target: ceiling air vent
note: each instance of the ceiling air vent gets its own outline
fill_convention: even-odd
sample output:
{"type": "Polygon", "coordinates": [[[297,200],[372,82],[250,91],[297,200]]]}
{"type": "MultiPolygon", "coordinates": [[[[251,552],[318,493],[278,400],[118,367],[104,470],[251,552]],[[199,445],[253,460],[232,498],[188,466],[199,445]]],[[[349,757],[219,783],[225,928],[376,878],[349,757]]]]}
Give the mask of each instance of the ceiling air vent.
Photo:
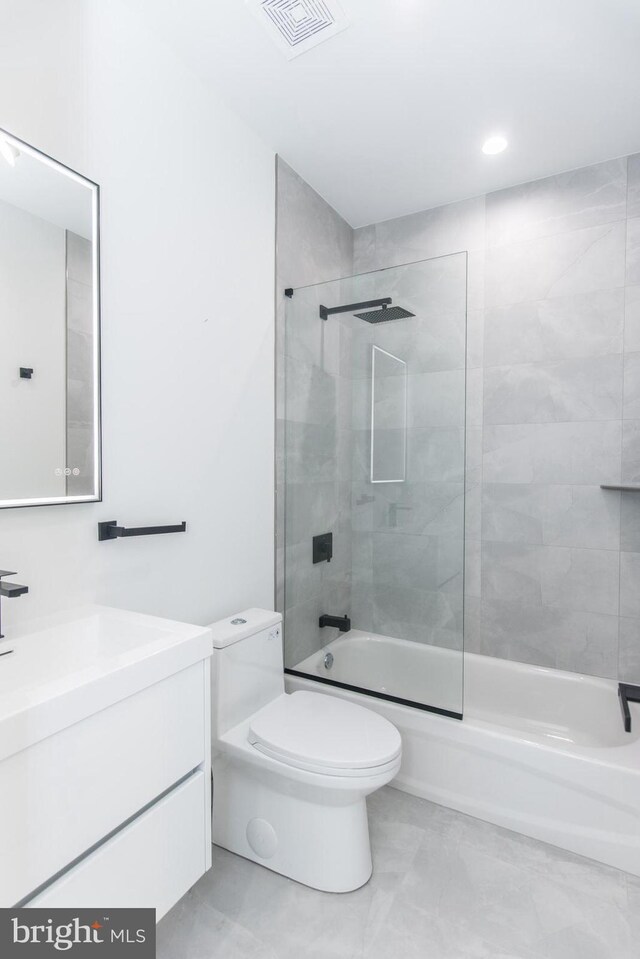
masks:
{"type": "Polygon", "coordinates": [[[344,30],[350,23],[336,0],[246,0],[250,7],[266,28],[274,41],[283,51],[288,59],[292,59],[344,30]]]}

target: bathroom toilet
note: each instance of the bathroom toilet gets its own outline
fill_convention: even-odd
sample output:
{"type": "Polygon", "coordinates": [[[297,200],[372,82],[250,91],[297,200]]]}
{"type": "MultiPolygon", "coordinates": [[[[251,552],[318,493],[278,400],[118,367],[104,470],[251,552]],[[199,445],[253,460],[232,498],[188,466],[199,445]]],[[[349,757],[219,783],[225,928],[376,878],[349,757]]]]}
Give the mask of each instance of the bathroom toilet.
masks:
{"type": "Polygon", "coordinates": [[[212,691],[213,841],[218,845],[302,883],[324,891],[345,892],[358,888],[370,878],[372,867],[365,797],[389,782],[400,771],[401,738],[393,724],[368,709],[325,694],[305,691],[285,694],[282,651],[282,622],[280,614],[251,608],[235,616],[213,624],[212,691]]]}

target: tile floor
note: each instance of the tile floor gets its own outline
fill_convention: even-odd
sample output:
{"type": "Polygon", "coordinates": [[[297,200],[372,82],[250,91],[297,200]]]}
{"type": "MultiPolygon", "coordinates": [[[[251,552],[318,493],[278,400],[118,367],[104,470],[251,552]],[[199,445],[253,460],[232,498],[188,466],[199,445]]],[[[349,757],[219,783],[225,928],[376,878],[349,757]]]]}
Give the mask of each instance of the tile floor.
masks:
{"type": "Polygon", "coordinates": [[[318,959],[638,959],[640,955],[640,879],[408,795],[388,787],[369,798],[369,811],[375,874],[367,885],[351,894],[335,895],[316,892],[215,847],[213,867],[158,925],[158,959],[318,959]]]}

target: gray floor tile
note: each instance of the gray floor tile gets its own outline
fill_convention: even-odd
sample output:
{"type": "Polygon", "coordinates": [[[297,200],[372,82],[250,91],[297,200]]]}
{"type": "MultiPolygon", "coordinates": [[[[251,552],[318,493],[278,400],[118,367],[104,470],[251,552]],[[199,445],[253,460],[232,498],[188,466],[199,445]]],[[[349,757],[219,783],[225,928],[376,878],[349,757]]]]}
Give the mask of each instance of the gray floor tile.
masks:
{"type": "Polygon", "coordinates": [[[158,925],[158,959],[285,959],[427,959],[613,959],[636,958],[640,924],[640,879],[387,787],[368,799],[374,868],[371,882],[352,894],[334,895],[314,891],[214,846],[214,866],[158,925]]]}

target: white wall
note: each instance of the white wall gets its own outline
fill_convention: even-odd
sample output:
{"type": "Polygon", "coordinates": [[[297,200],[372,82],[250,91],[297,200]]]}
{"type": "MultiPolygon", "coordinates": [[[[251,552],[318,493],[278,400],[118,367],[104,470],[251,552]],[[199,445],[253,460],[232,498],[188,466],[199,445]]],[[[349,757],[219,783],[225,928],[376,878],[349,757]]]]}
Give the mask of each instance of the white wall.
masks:
{"type": "Polygon", "coordinates": [[[63,229],[8,203],[0,202],[0,498],[60,496],[65,495],[66,437],[66,378],[65,233],[63,229]],[[20,379],[19,367],[31,367],[35,372],[31,379],[20,379]]]}
{"type": "Polygon", "coordinates": [[[273,601],[273,332],[274,163],[272,153],[133,17],[118,0],[0,0],[0,124],[102,184],[104,503],[0,511],[0,567],[19,570],[19,581],[29,584],[30,595],[3,604],[8,635],[13,622],[84,602],[103,602],[201,623],[249,604],[270,606],[273,601]],[[96,527],[100,519],[116,519],[125,526],[188,521],[187,534],[97,544],[96,527]]]}

